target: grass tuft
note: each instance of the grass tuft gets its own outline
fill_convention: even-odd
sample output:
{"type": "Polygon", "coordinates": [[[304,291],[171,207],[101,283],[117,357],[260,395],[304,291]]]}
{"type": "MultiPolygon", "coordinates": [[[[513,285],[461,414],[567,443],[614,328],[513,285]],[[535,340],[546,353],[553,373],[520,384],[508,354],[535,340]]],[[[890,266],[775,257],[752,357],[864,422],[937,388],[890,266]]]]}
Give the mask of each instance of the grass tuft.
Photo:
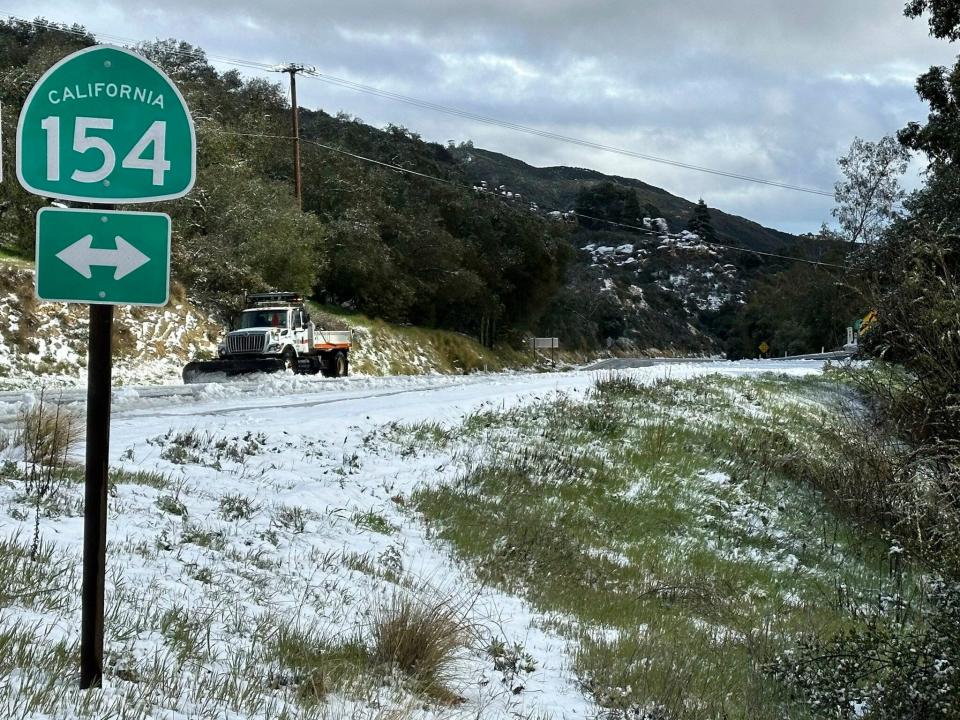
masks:
{"type": "Polygon", "coordinates": [[[470,643],[471,627],[464,618],[463,611],[447,599],[426,599],[397,591],[374,611],[372,623],[373,656],[376,661],[396,667],[412,678],[421,692],[440,701],[455,704],[462,701],[450,688],[456,679],[455,668],[457,659],[470,643]]]}

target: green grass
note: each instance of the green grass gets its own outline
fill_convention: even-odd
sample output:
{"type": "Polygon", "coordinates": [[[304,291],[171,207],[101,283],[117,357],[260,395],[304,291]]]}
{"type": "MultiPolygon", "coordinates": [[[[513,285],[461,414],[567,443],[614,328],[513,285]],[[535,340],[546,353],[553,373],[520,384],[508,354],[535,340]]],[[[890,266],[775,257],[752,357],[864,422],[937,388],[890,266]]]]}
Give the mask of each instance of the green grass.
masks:
{"type": "MultiPolygon", "coordinates": [[[[423,487],[412,497],[415,507],[475,570],[481,581],[523,596],[554,620],[547,623],[570,638],[580,685],[596,702],[615,716],[763,718],[807,718],[806,711],[763,671],[763,666],[804,632],[831,632],[853,622],[847,608],[911,586],[911,576],[890,576],[885,543],[832,510],[841,488],[832,473],[851,444],[835,408],[839,391],[830,379],[798,380],[769,376],[752,380],[711,377],[643,386],[613,375],[600,381],[585,401],[564,398],[525,409],[470,416],[454,435],[487,446],[486,460],[447,485],[423,487]]],[[[430,432],[419,435],[425,446],[433,441],[430,432]]]]}
{"type": "MultiPolygon", "coordinates": [[[[109,484],[112,486],[125,485],[129,484],[150,487],[159,490],[164,490],[170,487],[172,483],[168,475],[159,472],[140,469],[135,470],[131,470],[120,468],[111,468],[109,472],[109,484]]],[[[83,478],[81,474],[78,481],[82,482],[83,478]]]]}
{"type": "Polygon", "coordinates": [[[390,535],[397,531],[398,528],[389,522],[385,516],[372,510],[362,512],[358,510],[352,514],[351,519],[358,528],[385,535],[390,535]]]}
{"type": "Polygon", "coordinates": [[[0,247],[0,265],[12,266],[19,268],[30,268],[34,266],[33,258],[22,255],[4,247],[0,247]]]}

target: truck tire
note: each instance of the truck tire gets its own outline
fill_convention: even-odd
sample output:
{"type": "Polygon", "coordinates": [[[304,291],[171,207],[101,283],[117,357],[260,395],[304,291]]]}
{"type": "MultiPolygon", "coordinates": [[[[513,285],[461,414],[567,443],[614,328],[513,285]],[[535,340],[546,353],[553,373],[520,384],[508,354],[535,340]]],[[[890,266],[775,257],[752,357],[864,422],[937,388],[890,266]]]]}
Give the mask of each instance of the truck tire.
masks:
{"type": "Polygon", "coordinates": [[[334,360],[334,366],[336,370],[336,377],[347,377],[349,370],[349,361],[346,352],[342,351],[338,351],[335,355],[334,360]]]}
{"type": "Polygon", "coordinates": [[[336,377],[336,365],[335,354],[327,352],[322,354],[322,365],[321,373],[324,378],[331,378],[336,377]]]}
{"type": "Polygon", "coordinates": [[[292,347],[288,347],[283,350],[282,357],[285,370],[291,370],[294,374],[298,374],[299,370],[298,365],[298,360],[296,352],[292,347]]]}

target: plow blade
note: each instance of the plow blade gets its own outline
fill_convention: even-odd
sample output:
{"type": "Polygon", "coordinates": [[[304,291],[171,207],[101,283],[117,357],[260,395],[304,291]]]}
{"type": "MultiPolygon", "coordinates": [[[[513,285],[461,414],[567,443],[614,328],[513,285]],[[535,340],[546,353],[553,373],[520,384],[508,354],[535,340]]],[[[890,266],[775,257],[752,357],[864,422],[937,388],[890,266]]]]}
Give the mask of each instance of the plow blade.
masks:
{"type": "Polygon", "coordinates": [[[281,371],[285,369],[284,361],[279,358],[251,358],[247,359],[228,359],[190,362],[183,369],[182,376],[185,384],[208,382],[208,375],[222,374],[233,376],[252,373],[271,373],[281,371]]]}

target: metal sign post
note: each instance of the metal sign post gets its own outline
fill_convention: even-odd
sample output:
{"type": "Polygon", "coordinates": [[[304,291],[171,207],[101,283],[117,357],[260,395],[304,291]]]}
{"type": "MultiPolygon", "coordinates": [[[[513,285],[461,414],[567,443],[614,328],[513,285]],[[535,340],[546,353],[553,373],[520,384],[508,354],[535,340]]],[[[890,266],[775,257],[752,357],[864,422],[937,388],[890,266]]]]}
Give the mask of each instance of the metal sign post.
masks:
{"type": "Polygon", "coordinates": [[[536,349],[551,349],[551,363],[554,368],[556,365],[556,350],[559,346],[559,339],[555,337],[535,337],[531,339],[531,345],[533,349],[534,357],[536,357],[536,349]]]}
{"type": "Polygon", "coordinates": [[[101,685],[103,668],[106,525],[112,373],[112,334],[113,304],[162,305],[168,303],[171,224],[167,214],[115,212],[114,204],[154,202],[182,197],[194,186],[196,171],[196,139],[193,123],[183,97],[169,78],[152,63],[125,48],[100,45],[74,52],[51,67],[31,90],[20,114],[17,130],[16,178],[27,191],[41,196],[106,206],[102,209],[41,209],[37,216],[36,255],[36,295],[41,300],[90,303],[89,329],[80,684],[82,689],[101,685]]]}
{"type": "Polygon", "coordinates": [[[112,358],[111,345],[113,305],[91,305],[88,354],[88,367],[84,531],[82,587],[80,675],[80,688],[100,686],[102,676],[104,635],[107,492],[108,488],[112,358]]]}

